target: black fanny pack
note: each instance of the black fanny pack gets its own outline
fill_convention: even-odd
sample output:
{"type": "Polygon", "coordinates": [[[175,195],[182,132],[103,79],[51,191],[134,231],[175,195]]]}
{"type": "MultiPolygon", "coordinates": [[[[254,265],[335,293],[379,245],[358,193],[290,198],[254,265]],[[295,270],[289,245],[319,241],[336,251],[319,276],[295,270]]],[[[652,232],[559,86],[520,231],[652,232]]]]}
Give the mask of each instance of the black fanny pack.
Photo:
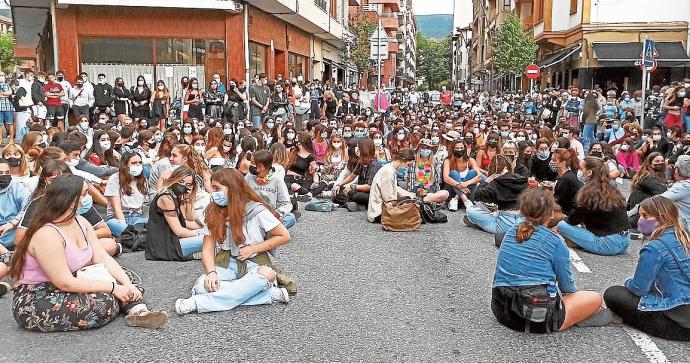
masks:
{"type": "Polygon", "coordinates": [[[556,314],[561,308],[561,302],[557,292],[549,292],[546,285],[537,285],[533,286],[524,286],[515,288],[515,293],[511,309],[517,316],[522,317],[525,321],[525,332],[529,334],[531,324],[533,323],[545,325],[547,333],[558,331],[560,327],[559,319],[554,318],[556,314]]]}

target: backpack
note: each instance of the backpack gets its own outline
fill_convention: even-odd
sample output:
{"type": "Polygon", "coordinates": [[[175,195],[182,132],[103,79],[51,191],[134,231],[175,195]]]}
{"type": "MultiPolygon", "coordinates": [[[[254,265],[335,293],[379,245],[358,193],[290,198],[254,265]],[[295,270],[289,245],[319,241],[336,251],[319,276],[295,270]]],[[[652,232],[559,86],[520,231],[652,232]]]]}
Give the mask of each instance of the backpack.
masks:
{"type": "Polygon", "coordinates": [[[146,242],[146,235],[147,231],[146,224],[140,223],[141,224],[128,225],[126,229],[122,232],[121,237],[121,243],[123,247],[126,252],[137,252],[145,250],[146,242]]]}
{"type": "Polygon", "coordinates": [[[425,203],[427,202],[421,204],[420,208],[420,212],[423,222],[432,224],[435,223],[447,223],[448,219],[446,214],[442,212],[443,206],[438,203],[425,203]]]}
{"type": "Polygon", "coordinates": [[[325,212],[330,212],[336,210],[335,204],[331,201],[325,200],[313,200],[311,201],[305,205],[304,209],[308,211],[325,212]]]}

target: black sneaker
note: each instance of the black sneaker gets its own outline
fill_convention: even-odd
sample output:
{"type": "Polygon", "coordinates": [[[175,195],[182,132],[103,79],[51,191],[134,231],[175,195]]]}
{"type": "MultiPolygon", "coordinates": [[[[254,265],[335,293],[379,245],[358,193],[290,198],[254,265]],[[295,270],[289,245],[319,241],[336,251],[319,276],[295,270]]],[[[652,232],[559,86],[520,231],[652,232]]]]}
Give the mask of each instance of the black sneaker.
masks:
{"type": "Polygon", "coordinates": [[[464,215],[463,217],[463,221],[466,226],[473,228],[480,229],[480,228],[478,225],[471,221],[467,215],[464,215]]]}
{"type": "Polygon", "coordinates": [[[296,197],[296,200],[300,202],[307,202],[311,201],[312,197],[310,194],[306,194],[304,195],[300,195],[296,197]]]}
{"type": "Polygon", "coordinates": [[[298,211],[294,211],[292,212],[295,218],[295,220],[296,220],[300,219],[302,215],[301,212],[298,211]]]}
{"type": "Polygon", "coordinates": [[[0,297],[4,296],[6,294],[10,291],[12,290],[11,285],[5,282],[0,282],[0,297]]]}

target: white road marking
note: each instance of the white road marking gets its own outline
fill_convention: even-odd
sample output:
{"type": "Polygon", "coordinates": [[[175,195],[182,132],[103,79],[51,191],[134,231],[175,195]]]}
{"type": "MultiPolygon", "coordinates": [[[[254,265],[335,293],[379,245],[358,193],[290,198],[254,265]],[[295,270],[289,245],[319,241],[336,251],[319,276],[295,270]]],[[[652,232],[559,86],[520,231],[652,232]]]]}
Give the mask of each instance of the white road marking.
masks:
{"type": "Polygon", "coordinates": [[[641,350],[645,355],[651,363],[668,363],[669,361],[664,354],[651,339],[647,334],[631,328],[625,327],[622,329],[631,337],[634,342],[641,350]]]}
{"type": "Polygon", "coordinates": [[[585,264],[579,255],[571,248],[569,248],[569,251],[571,262],[578,272],[585,273],[592,273],[592,272],[589,267],[585,264]]]}

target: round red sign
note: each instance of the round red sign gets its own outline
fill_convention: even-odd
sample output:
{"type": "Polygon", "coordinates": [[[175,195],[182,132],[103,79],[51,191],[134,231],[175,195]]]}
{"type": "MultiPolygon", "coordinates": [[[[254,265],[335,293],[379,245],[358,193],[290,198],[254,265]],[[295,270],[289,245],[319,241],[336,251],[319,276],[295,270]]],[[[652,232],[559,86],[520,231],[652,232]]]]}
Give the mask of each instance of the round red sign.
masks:
{"type": "Polygon", "coordinates": [[[530,79],[535,79],[539,77],[541,72],[539,67],[535,64],[531,64],[526,67],[525,72],[526,77],[530,79]]]}

